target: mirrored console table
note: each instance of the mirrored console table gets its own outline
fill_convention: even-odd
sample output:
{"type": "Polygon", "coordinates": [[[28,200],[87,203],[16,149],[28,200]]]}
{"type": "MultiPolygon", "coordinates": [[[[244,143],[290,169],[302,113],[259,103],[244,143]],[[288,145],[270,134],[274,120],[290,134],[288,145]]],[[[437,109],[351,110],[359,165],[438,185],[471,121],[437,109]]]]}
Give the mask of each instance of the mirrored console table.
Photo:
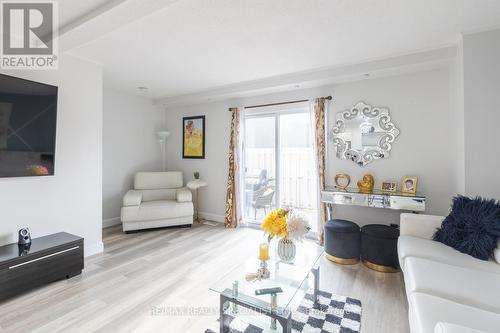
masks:
{"type": "Polygon", "coordinates": [[[361,192],[356,188],[349,188],[344,191],[334,188],[327,188],[321,192],[321,201],[327,205],[327,219],[329,220],[333,218],[333,209],[334,205],[342,205],[359,206],[390,209],[397,210],[405,210],[415,212],[421,212],[425,211],[426,200],[425,196],[418,194],[410,194],[398,192],[383,192],[379,190],[375,190],[371,193],[365,193],[361,192]]]}

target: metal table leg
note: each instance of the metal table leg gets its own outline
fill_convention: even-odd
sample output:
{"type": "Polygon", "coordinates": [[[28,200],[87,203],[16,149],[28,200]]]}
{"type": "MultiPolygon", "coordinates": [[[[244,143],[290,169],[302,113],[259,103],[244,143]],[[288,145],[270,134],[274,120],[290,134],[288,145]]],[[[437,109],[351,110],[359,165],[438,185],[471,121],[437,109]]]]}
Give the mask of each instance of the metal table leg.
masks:
{"type": "Polygon", "coordinates": [[[195,221],[196,223],[200,223],[199,214],[199,196],[198,192],[199,190],[200,189],[196,188],[195,193],[195,204],[196,212],[195,221]]]}
{"type": "Polygon", "coordinates": [[[235,297],[231,289],[227,289],[222,293],[220,295],[220,333],[223,333],[227,323],[225,321],[225,311],[229,308],[231,303],[253,310],[271,318],[271,324],[277,327],[276,322],[279,322],[282,327],[283,333],[291,333],[292,326],[291,313],[288,309],[276,307],[277,303],[273,300],[273,296],[271,296],[271,304],[268,303],[250,296],[239,293],[237,297],[235,297]]]}
{"type": "Polygon", "coordinates": [[[219,317],[219,332],[222,333],[224,332],[225,322],[224,317],[225,319],[225,312],[228,306],[227,306],[226,302],[227,298],[223,295],[221,293],[220,298],[220,305],[219,312],[220,310],[219,317]]]}
{"type": "Polygon", "coordinates": [[[320,268],[319,266],[316,268],[314,268],[310,271],[313,273],[314,277],[314,287],[313,292],[314,300],[315,304],[317,304],[319,300],[319,286],[320,280],[319,282],[320,272],[320,268]]]}
{"type": "Polygon", "coordinates": [[[333,203],[326,203],[326,209],[327,221],[331,220],[332,218],[333,220],[333,211],[334,207],[333,203]]]}
{"type": "MultiPolygon", "coordinates": [[[[278,294],[274,293],[272,294],[271,295],[271,311],[275,310],[277,306],[277,295],[278,294]]],[[[276,330],[277,328],[277,322],[275,318],[271,318],[271,329],[276,330]]]]}

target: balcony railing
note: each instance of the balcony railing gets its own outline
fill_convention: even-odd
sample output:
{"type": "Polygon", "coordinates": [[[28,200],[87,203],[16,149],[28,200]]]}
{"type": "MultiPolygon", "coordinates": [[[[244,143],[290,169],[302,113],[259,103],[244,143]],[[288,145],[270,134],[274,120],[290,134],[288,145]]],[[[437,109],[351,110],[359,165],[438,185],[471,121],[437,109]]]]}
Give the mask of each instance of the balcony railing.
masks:
{"type": "MultiPolygon", "coordinates": [[[[280,163],[281,165],[279,179],[280,207],[287,206],[301,209],[314,210],[317,208],[317,197],[315,171],[313,153],[311,148],[282,148],[280,151],[280,163]]],[[[275,148],[247,148],[245,160],[247,172],[246,188],[249,188],[248,184],[258,182],[258,178],[261,170],[265,170],[265,183],[275,187],[276,167],[275,148]]]]}

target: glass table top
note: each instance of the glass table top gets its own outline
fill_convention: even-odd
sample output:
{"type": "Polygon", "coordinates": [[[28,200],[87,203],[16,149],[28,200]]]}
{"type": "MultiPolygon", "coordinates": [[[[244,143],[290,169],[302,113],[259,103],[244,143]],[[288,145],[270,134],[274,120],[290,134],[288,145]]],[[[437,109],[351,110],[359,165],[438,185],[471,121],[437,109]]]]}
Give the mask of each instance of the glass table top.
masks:
{"type": "Polygon", "coordinates": [[[270,294],[256,296],[255,291],[260,289],[280,287],[283,291],[277,294],[277,307],[287,308],[300,290],[303,293],[313,287],[314,280],[310,281],[307,279],[311,270],[317,266],[319,259],[325,250],[322,247],[309,240],[300,243],[296,243],[296,256],[292,262],[286,263],[281,261],[276,253],[277,240],[273,240],[270,245],[270,258],[267,262],[267,267],[270,273],[270,277],[266,279],[249,281],[246,280],[246,275],[250,273],[256,273],[260,267],[261,261],[257,258],[258,254],[258,248],[255,249],[255,256],[248,259],[235,266],[227,273],[221,277],[216,284],[210,287],[211,290],[220,293],[226,293],[232,290],[234,281],[238,281],[238,296],[250,296],[258,301],[268,303],[270,302],[270,294]]]}

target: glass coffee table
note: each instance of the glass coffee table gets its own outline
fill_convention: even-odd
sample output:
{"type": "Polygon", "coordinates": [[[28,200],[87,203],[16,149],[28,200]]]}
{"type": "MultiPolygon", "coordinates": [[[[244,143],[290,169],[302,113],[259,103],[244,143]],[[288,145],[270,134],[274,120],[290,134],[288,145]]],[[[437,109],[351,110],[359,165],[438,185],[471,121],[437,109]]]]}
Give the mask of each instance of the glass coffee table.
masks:
{"type": "MultiPolygon", "coordinates": [[[[254,314],[270,317],[270,325],[271,331],[277,330],[277,322],[279,322],[283,332],[290,333],[292,325],[291,315],[293,310],[291,306],[297,294],[304,295],[310,287],[309,278],[310,272],[314,277],[313,293],[315,302],[317,301],[319,285],[319,267],[318,262],[324,251],[323,247],[309,241],[297,244],[297,254],[292,262],[281,262],[271,247],[270,258],[266,263],[270,278],[259,280],[247,281],[246,277],[247,273],[256,273],[261,266],[261,262],[257,257],[257,248],[255,256],[235,265],[210,289],[220,294],[220,333],[224,332],[224,327],[228,326],[230,316],[236,317],[241,311],[240,307],[247,309],[254,314]],[[256,295],[255,291],[269,288],[282,288],[280,292],[256,295]]],[[[254,324],[252,321],[247,323],[254,324]]]]}

